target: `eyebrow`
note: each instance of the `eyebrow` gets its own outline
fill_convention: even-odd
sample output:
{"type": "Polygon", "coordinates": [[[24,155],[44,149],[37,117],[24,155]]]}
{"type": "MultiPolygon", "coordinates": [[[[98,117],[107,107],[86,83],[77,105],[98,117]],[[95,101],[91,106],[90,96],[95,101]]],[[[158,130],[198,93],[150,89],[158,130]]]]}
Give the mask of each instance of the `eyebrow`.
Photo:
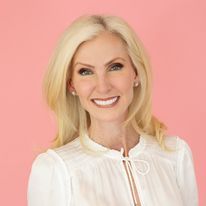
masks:
{"type": "MultiPolygon", "coordinates": [[[[120,59],[124,61],[127,61],[123,58],[121,57],[117,57],[104,64],[105,67],[112,63],[118,59],[120,59]]],[[[79,64],[90,67],[94,68],[95,67],[89,64],[78,62],[77,61],[74,65],[74,67],[78,64],[79,64]]]]}

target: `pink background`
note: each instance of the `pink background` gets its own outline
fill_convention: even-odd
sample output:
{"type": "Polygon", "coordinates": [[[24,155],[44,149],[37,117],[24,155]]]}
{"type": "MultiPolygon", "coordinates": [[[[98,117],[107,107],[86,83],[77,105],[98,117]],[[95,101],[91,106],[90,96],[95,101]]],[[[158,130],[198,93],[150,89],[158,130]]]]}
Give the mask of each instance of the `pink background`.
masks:
{"type": "Polygon", "coordinates": [[[0,189],[1,199],[0,205],[26,205],[26,196],[28,176],[32,162],[39,149],[48,146],[55,133],[55,121],[43,102],[41,94],[41,81],[50,55],[58,37],[67,25],[79,15],[87,13],[108,13],[121,16],[133,26],[143,41],[150,55],[153,67],[154,82],[153,87],[154,114],[167,124],[171,135],[178,135],[188,142],[193,152],[201,206],[206,204],[205,188],[206,184],[205,162],[206,152],[206,136],[203,131],[206,121],[206,85],[205,81],[206,73],[205,49],[206,45],[206,5],[204,0],[143,0],[129,0],[125,1],[109,0],[100,1],[88,0],[77,0],[73,1],[59,0],[20,0],[18,1],[7,1],[1,2],[0,13],[1,36],[0,41],[0,90],[1,104],[0,108],[1,128],[0,160],[2,165],[0,171],[0,189]]]}

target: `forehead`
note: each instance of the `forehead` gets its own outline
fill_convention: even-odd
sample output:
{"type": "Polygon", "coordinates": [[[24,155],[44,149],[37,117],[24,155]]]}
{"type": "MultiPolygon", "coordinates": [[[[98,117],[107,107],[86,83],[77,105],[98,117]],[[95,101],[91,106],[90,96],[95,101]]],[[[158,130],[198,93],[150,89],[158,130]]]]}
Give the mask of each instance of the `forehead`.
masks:
{"type": "Polygon", "coordinates": [[[127,58],[128,55],[126,47],[121,38],[114,34],[107,32],[105,32],[91,40],[87,41],[80,45],[75,54],[73,59],[74,61],[72,62],[81,61],[79,60],[86,62],[91,61],[89,62],[94,62],[102,60],[102,61],[106,61],[109,59],[114,58],[118,56],[122,57],[127,58]]]}

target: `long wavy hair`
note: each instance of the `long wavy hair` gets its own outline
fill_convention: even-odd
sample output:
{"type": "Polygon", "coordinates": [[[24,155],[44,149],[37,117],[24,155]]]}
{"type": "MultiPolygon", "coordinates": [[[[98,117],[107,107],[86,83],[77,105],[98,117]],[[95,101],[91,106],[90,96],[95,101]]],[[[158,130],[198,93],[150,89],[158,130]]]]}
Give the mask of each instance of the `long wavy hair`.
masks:
{"type": "Polygon", "coordinates": [[[58,42],[50,61],[43,80],[43,95],[50,109],[54,112],[58,126],[56,136],[53,141],[51,147],[54,148],[59,147],[88,132],[88,127],[90,123],[90,118],[88,112],[83,109],[77,96],[73,96],[68,90],[67,86],[72,74],[72,59],[79,46],[83,43],[96,37],[106,31],[118,36],[123,42],[134,67],[138,75],[140,84],[134,88],[134,95],[133,100],[128,109],[128,117],[123,123],[122,127],[132,126],[138,134],[145,134],[152,135],[163,149],[168,150],[164,140],[167,128],[165,124],[159,121],[152,113],[152,72],[148,56],[141,41],[128,23],[120,17],[109,15],[83,15],[72,22],[70,26],[66,28],[58,42]]]}

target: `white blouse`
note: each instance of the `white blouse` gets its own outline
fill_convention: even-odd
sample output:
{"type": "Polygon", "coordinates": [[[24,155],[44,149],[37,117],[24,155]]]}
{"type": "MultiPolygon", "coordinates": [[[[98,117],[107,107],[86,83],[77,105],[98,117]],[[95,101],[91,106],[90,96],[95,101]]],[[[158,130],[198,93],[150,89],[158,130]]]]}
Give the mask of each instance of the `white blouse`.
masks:
{"type": "Polygon", "coordinates": [[[56,149],[48,149],[47,152],[39,154],[34,161],[32,167],[29,179],[27,196],[28,200],[28,206],[133,206],[134,202],[132,193],[135,192],[131,189],[129,181],[131,177],[127,176],[123,160],[129,168],[137,190],[141,206],[198,206],[198,192],[191,149],[185,141],[177,136],[167,136],[165,140],[167,145],[176,150],[173,152],[167,152],[162,150],[155,139],[151,135],[140,135],[140,142],[130,150],[128,158],[123,156],[123,149],[120,151],[107,148],[95,142],[86,135],[56,149]]]}

